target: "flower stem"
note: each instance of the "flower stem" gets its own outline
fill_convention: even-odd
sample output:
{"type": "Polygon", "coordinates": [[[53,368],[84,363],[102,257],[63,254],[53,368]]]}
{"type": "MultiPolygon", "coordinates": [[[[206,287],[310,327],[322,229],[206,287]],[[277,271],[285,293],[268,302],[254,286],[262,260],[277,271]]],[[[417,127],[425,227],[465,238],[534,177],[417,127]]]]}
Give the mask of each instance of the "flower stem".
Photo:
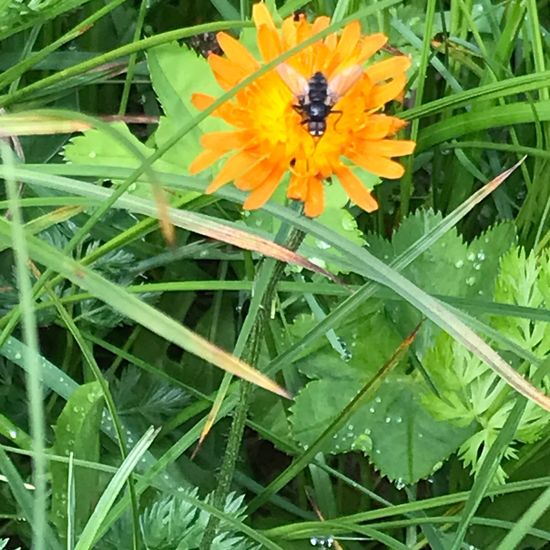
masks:
{"type": "MultiPolygon", "coordinates": [[[[253,385],[244,381],[240,381],[240,397],[234,413],[227,444],[218,479],[218,484],[214,494],[214,504],[218,509],[223,510],[225,501],[230,490],[236,464],[238,459],[249,407],[249,403],[253,385]]],[[[273,299],[276,287],[283,273],[285,262],[270,260],[265,260],[261,268],[271,270],[267,284],[252,328],[245,348],[241,358],[252,366],[257,367],[258,359],[260,354],[264,332],[267,321],[267,313],[270,309],[270,305],[273,299]]],[[[211,516],[204,533],[199,550],[209,550],[215,537],[219,522],[218,518],[211,516]]],[[[304,237],[304,233],[300,229],[292,228],[289,233],[285,244],[287,248],[294,251],[298,248],[304,237]]],[[[257,280],[262,276],[261,272],[258,273],[257,280]]]]}

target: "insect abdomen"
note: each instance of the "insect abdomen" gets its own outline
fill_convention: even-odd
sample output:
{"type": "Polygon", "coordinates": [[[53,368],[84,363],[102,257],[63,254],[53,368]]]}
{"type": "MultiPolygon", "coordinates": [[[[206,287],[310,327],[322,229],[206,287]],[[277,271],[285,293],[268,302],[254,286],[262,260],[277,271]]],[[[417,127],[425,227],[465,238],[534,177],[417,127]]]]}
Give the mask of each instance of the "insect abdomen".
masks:
{"type": "Polygon", "coordinates": [[[325,76],[320,72],[316,72],[311,78],[308,83],[309,85],[309,101],[313,103],[316,102],[320,102],[324,103],[328,96],[328,84],[325,76]]]}

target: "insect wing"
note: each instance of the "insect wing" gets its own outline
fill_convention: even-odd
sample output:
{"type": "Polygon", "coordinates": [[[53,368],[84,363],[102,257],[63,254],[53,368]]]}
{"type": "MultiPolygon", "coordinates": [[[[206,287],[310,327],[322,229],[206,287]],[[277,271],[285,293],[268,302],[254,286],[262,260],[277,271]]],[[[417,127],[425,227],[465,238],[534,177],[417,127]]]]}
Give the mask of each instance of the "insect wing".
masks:
{"type": "Polygon", "coordinates": [[[309,91],[309,87],[307,79],[300,73],[288,64],[283,63],[277,66],[276,69],[282,80],[290,90],[296,97],[304,97],[308,95],[309,91]]]}
{"type": "Polygon", "coordinates": [[[363,68],[359,65],[353,65],[336,74],[328,83],[328,92],[331,99],[334,104],[348,92],[352,87],[361,77],[363,73],[363,68]]]}

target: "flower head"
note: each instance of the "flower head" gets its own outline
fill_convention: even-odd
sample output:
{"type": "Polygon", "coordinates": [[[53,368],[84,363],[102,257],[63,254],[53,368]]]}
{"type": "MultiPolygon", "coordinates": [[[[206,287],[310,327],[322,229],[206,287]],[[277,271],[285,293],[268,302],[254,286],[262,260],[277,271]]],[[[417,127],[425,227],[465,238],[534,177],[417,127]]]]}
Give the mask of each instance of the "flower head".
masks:
{"type": "MultiPolygon", "coordinates": [[[[207,188],[206,193],[211,193],[232,180],[238,189],[250,192],[244,204],[245,209],[259,208],[270,198],[286,173],[291,172],[286,196],[304,203],[306,216],[315,217],[322,213],[324,206],[324,180],[336,176],[352,201],[368,212],[377,209],[377,202],[349,166],[354,164],[380,177],[394,179],[401,177],[405,169],[391,158],[412,154],[415,142],[391,139],[406,123],[399,119],[380,112],[388,101],[401,98],[406,82],[405,72],[411,64],[407,56],[392,57],[363,68],[367,60],[383,47],[387,40],[386,35],[378,34],[362,37],[359,22],[355,21],[345,27],[339,36],[332,34],[304,48],[288,60],[288,70],[309,82],[315,73],[320,72],[330,84],[338,79],[338,75],[355,72],[354,82],[329,110],[323,135],[313,135],[308,130],[307,112],[300,108],[299,100],[281,76],[282,71],[273,70],[261,76],[236,94],[232,101],[225,103],[213,113],[233,126],[235,130],[209,133],[202,136],[201,143],[204,149],[189,167],[194,174],[208,167],[221,157],[228,155],[226,162],[207,188]]],[[[310,24],[303,16],[296,20],[292,17],[283,21],[281,29],[277,29],[265,5],[260,3],[253,6],[253,19],[256,27],[258,47],[264,62],[268,62],[326,28],[330,22],[327,17],[320,17],[310,24]]],[[[218,34],[218,41],[226,56],[210,55],[208,61],[219,84],[227,91],[259,68],[260,64],[242,44],[224,32],[218,34]]],[[[196,108],[203,109],[212,104],[215,98],[196,93],[192,98],[196,108]]]]}

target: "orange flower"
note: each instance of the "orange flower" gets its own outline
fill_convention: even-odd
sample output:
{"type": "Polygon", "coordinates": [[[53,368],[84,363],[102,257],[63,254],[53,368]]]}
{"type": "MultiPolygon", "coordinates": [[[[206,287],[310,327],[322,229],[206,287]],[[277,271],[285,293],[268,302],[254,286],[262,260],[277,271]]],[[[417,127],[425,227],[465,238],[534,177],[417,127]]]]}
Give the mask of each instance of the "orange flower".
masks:
{"type": "MultiPolygon", "coordinates": [[[[407,124],[397,118],[379,113],[388,101],[401,98],[406,82],[405,72],[410,66],[409,57],[397,56],[372,64],[357,75],[357,80],[336,104],[326,120],[327,128],[322,136],[314,136],[309,133],[305,115],[294,108],[298,101],[276,70],[268,72],[237,93],[233,100],[222,105],[214,114],[234,127],[234,131],[207,133],[200,139],[204,149],[190,166],[190,173],[196,173],[208,167],[221,157],[230,155],[205,192],[212,193],[232,180],[238,189],[251,192],[244,203],[244,209],[258,209],[269,199],[286,173],[291,172],[286,196],[305,203],[305,214],[314,218],[324,210],[324,180],[333,176],[337,178],[352,201],[368,212],[378,209],[377,202],[348,165],[352,163],[380,177],[392,179],[401,178],[405,169],[391,158],[410,154],[414,150],[415,142],[389,139],[407,124]]],[[[346,69],[362,65],[387,42],[387,36],[380,34],[361,37],[359,21],[355,21],[345,27],[339,36],[332,34],[303,49],[288,61],[288,65],[307,80],[319,70],[329,81],[346,69]]],[[[257,44],[265,63],[329,26],[329,18],[320,17],[310,24],[303,16],[297,21],[292,17],[283,21],[281,29],[277,29],[265,5],[260,3],[253,6],[253,18],[257,31],[257,44]]],[[[229,90],[261,66],[246,48],[229,34],[218,33],[218,41],[226,57],[210,54],[208,61],[217,80],[224,90],[229,90]]],[[[197,108],[203,109],[212,104],[214,98],[201,94],[195,94],[192,101],[197,108]]]]}

